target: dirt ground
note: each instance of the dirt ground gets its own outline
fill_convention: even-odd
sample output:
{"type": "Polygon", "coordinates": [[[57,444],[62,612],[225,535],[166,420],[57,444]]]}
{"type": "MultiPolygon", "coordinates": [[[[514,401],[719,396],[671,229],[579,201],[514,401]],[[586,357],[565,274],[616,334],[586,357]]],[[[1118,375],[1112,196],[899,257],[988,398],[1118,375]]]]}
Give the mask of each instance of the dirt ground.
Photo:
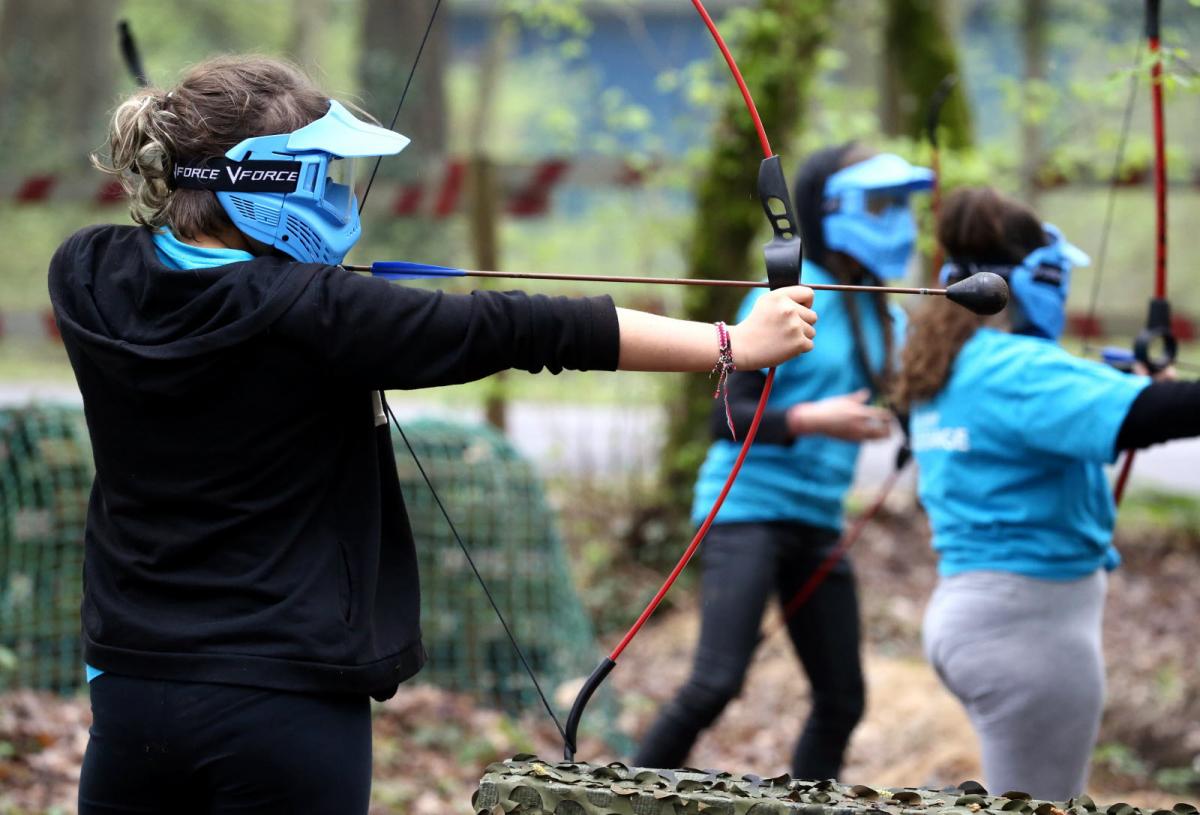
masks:
{"type": "MultiPolygon", "coordinates": [[[[1187,535],[1139,535],[1121,541],[1127,564],[1111,580],[1105,631],[1108,666],[1108,703],[1090,791],[1099,802],[1169,808],[1175,801],[1197,799],[1195,758],[1200,752],[1200,662],[1193,647],[1200,624],[1200,560],[1195,539],[1187,535]]],[[[979,776],[977,744],[960,708],[920,657],[919,628],[924,602],[933,584],[933,565],[919,514],[904,510],[871,527],[854,552],[862,596],[869,695],[867,716],[854,735],[843,780],[879,786],[948,786],[979,776]]],[[[486,764],[523,751],[555,759],[562,748],[553,727],[535,713],[519,721],[480,707],[465,696],[413,684],[376,710],[373,813],[470,814],[469,797],[486,764]]],[[[0,815],[74,812],[74,796],[89,717],[86,701],[29,693],[0,696],[0,815]]],[[[689,764],[768,776],[786,771],[791,747],[807,710],[807,690],[785,638],[777,633],[763,644],[743,693],[696,746],[689,764]]],[[[624,655],[612,678],[622,702],[621,729],[635,738],[685,676],[696,631],[695,607],[687,601],[649,626],[624,655]]],[[[591,762],[625,758],[593,738],[583,738],[578,757],[591,762]]],[[[558,703],[565,711],[572,689],[561,688],[558,703]]]]}

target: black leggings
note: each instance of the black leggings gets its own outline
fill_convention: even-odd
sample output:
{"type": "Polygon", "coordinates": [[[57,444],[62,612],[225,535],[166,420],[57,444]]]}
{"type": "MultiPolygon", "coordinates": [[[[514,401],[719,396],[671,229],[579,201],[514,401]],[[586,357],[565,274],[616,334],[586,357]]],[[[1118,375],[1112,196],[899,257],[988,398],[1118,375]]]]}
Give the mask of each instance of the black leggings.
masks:
{"type": "Polygon", "coordinates": [[[83,764],[79,793],[79,815],[127,813],[329,813],[367,813],[371,779],[371,728],[369,699],[365,696],[300,694],[237,686],[151,680],[104,674],[90,684],[93,721],[83,764]]]}
{"type": "MultiPolygon", "coordinates": [[[[759,640],[761,622],[768,598],[774,592],[786,605],[839,540],[835,531],[793,523],[731,523],[714,526],[702,547],[702,614],[700,640],[689,679],[670,704],[665,707],[644,738],[634,761],[637,766],[664,768],[682,767],[695,740],[738,694],[759,640]]],[[[843,559],[787,623],[787,630],[812,687],[812,709],[792,756],[792,776],[809,780],[837,777],[850,734],[863,714],[864,686],[859,651],[859,624],[854,576],[848,561],[843,559]]]]}

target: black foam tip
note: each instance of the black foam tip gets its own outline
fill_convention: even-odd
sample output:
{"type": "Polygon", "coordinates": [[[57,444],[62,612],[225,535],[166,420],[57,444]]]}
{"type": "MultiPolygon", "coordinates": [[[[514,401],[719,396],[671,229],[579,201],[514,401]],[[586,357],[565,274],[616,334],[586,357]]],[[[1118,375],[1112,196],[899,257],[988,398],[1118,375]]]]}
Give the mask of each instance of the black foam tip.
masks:
{"type": "Polygon", "coordinates": [[[950,301],[962,306],[979,315],[993,315],[999,313],[1008,304],[1009,292],[1007,283],[1000,275],[989,272],[979,272],[946,287],[946,296],[950,301]]]}

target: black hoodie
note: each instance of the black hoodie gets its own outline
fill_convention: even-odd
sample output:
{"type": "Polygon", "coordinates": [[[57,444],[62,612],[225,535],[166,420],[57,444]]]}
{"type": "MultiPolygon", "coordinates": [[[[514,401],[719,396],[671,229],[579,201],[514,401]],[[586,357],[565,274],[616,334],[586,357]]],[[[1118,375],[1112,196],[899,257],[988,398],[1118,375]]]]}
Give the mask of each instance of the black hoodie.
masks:
{"type": "Polygon", "coordinates": [[[619,346],[616,312],[609,298],[568,299],[493,292],[453,295],[399,286],[331,267],[271,257],[190,272],[167,267],[158,259],[148,228],[104,226],[85,229],[63,243],[50,264],[49,287],[55,313],[82,395],[97,466],[85,534],[83,629],[86,662],[98,669],[140,677],[239,684],[293,691],[367,693],[384,700],[423,665],[414,545],[397,477],[388,430],[375,425],[370,394],[373,389],[405,389],[465,382],[505,369],[616,369],[619,346]]]}

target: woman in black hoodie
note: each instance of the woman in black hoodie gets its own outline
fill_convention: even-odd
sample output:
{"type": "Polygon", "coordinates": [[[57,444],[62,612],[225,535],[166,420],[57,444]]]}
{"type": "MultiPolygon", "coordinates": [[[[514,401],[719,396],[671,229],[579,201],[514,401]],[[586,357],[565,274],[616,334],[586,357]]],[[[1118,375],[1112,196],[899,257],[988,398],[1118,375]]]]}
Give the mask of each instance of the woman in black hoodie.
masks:
{"type": "Polygon", "coordinates": [[[812,348],[811,290],[798,286],[767,295],[747,319],[727,330],[616,308],[608,297],[571,299],[489,291],[460,295],[408,288],[349,273],[337,265],[359,234],[354,192],[330,176],[339,158],[397,153],[407,139],[356,119],[290,65],[263,58],[229,57],[195,66],[171,92],[145,88],[115,111],[105,168],[125,184],[136,226],[93,226],[66,239],[51,263],[49,292],[83,398],[97,466],[85,535],[83,631],[94,718],[81,779],[79,812],[366,812],[370,785],[369,697],[385,699],[422,666],[417,566],[387,427],[379,422],[377,391],[464,383],[508,368],[709,371],[726,337],[738,367],[771,366],[812,348]]]}

